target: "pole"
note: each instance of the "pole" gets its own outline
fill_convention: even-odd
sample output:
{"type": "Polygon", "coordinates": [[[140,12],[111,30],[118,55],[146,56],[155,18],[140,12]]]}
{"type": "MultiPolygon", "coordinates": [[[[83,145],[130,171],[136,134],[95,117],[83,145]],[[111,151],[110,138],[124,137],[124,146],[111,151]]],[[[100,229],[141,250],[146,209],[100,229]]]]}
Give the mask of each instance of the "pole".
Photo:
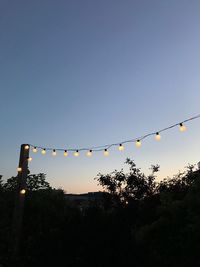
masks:
{"type": "Polygon", "coordinates": [[[23,217],[24,209],[24,205],[26,190],[26,183],[28,172],[28,163],[30,146],[27,144],[22,144],[21,147],[19,162],[18,173],[17,180],[16,197],[14,210],[13,219],[13,240],[12,238],[13,246],[13,252],[12,256],[13,261],[17,261],[19,259],[20,249],[20,243],[22,231],[23,217]]]}

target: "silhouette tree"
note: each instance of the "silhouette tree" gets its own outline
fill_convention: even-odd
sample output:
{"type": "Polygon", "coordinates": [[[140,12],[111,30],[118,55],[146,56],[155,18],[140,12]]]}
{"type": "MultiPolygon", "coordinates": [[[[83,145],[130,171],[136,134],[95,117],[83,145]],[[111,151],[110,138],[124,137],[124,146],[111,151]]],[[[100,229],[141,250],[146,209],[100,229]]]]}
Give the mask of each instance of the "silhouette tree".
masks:
{"type": "Polygon", "coordinates": [[[4,176],[0,175],[0,193],[3,189],[3,177],[4,176]]]}
{"type": "MultiPolygon", "coordinates": [[[[46,176],[41,174],[37,175],[29,175],[27,182],[29,190],[26,195],[22,243],[23,253],[20,257],[20,266],[67,266],[71,267],[78,266],[127,266],[146,267],[152,266],[177,267],[200,266],[199,248],[200,238],[200,170],[191,165],[187,167],[185,172],[179,173],[170,179],[165,179],[160,182],[155,182],[156,174],[159,169],[159,165],[151,166],[150,174],[146,175],[138,168],[132,160],[126,159],[129,169],[126,174],[123,170],[114,172],[106,175],[98,174],[96,179],[106,192],[106,205],[90,205],[82,211],[76,204],[66,200],[64,191],[52,189],[46,181],[46,176]]],[[[0,182],[0,221],[0,263],[4,266],[11,266],[9,260],[9,233],[13,207],[13,198],[16,179],[12,177],[6,183],[0,182]]]]}
{"type": "Polygon", "coordinates": [[[154,194],[156,188],[155,177],[156,179],[155,173],[159,171],[159,165],[152,165],[150,169],[152,170],[151,174],[147,176],[141,172],[140,168],[137,168],[133,160],[128,158],[125,163],[129,165],[129,172],[126,174],[124,174],[123,169],[120,171],[115,170],[115,171],[111,173],[106,175],[99,173],[96,178],[95,178],[104,189],[111,194],[114,198],[126,203],[130,200],[139,200],[145,198],[146,196],[150,196],[154,194]]]}
{"type": "MultiPolygon", "coordinates": [[[[40,174],[29,174],[27,177],[26,184],[27,182],[27,189],[31,191],[47,189],[51,189],[50,185],[49,184],[46,180],[46,174],[42,173],[38,173],[40,174]]],[[[10,178],[3,184],[3,188],[8,191],[14,191],[17,187],[17,181],[18,177],[16,175],[14,178],[14,176],[10,178]]]]}

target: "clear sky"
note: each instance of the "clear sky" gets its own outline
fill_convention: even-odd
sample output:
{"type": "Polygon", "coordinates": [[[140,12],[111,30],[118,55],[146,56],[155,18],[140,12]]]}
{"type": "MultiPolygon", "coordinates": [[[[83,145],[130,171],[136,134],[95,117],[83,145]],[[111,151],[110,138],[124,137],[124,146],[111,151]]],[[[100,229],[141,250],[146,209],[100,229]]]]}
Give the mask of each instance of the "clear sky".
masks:
{"type": "MultiPolygon", "coordinates": [[[[0,148],[0,174],[7,178],[17,172],[20,143],[30,143],[41,146],[60,147],[80,147],[102,145],[133,138],[183,120],[200,112],[200,0],[194,0],[150,0],[83,0],[20,0],[16,1],[0,0],[0,7],[0,148]]],[[[188,124],[188,131],[180,134],[177,128],[163,134],[162,141],[156,142],[152,137],[145,141],[140,149],[136,149],[133,143],[128,145],[122,154],[116,149],[112,149],[108,158],[103,157],[101,152],[89,158],[81,154],[79,158],[71,156],[64,158],[61,154],[54,158],[50,155],[34,155],[30,167],[32,173],[45,172],[52,186],[61,187],[68,192],[76,193],[100,190],[93,178],[100,172],[105,173],[122,168],[126,158],[130,157],[147,173],[151,164],[161,164],[161,169],[158,179],[174,174],[188,164],[200,162],[200,119],[188,124]]]]}

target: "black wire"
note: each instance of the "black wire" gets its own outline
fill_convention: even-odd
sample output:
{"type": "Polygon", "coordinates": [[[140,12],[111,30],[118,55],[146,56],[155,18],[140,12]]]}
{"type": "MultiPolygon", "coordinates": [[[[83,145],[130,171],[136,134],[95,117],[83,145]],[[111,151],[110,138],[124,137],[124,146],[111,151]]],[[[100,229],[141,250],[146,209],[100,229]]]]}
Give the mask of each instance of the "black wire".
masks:
{"type": "Polygon", "coordinates": [[[179,123],[177,123],[162,129],[154,132],[149,133],[140,137],[116,143],[109,144],[100,146],[96,146],[87,148],[79,148],[81,149],[75,148],[69,148],[71,149],[61,148],[43,147],[30,144],[29,145],[30,147],[40,149],[44,149],[48,151],[50,150],[63,151],[72,151],[74,152],[78,150],[79,151],[89,151],[89,150],[97,152],[101,151],[107,150],[114,146],[119,146],[119,144],[123,144],[136,142],[138,140],[140,141],[146,139],[146,138],[157,134],[155,133],[160,133],[171,129],[178,126],[182,123],[182,124],[196,119],[199,118],[200,118],[200,114],[199,114],[195,116],[187,119],[179,123]]]}

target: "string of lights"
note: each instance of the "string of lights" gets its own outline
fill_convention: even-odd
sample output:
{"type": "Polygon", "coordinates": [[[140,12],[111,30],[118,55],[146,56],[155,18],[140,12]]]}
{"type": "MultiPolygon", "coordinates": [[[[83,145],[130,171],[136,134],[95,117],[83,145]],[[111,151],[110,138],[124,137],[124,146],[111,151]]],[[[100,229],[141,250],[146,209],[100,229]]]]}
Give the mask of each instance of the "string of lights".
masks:
{"type": "MultiPolygon", "coordinates": [[[[154,136],[156,141],[160,141],[161,139],[161,133],[169,130],[178,126],[180,131],[181,132],[185,132],[187,129],[185,123],[200,118],[200,114],[199,114],[195,116],[182,121],[183,122],[176,123],[165,128],[152,132],[136,138],[119,142],[117,143],[108,144],[100,146],[87,147],[79,148],[60,148],[44,147],[33,145],[31,144],[27,145],[25,149],[29,149],[31,148],[33,153],[37,153],[39,149],[44,156],[48,150],[52,152],[52,156],[56,156],[57,155],[57,151],[61,151],[66,158],[70,152],[73,152],[74,156],[77,157],[79,156],[81,151],[86,151],[86,156],[91,157],[93,153],[94,152],[98,152],[103,151],[104,155],[107,156],[109,155],[109,149],[117,146],[119,151],[123,151],[125,149],[124,145],[128,143],[135,143],[136,147],[141,147],[142,143],[143,140],[151,136],[154,136]]],[[[31,156],[28,160],[30,161],[32,160],[31,156]]]]}

